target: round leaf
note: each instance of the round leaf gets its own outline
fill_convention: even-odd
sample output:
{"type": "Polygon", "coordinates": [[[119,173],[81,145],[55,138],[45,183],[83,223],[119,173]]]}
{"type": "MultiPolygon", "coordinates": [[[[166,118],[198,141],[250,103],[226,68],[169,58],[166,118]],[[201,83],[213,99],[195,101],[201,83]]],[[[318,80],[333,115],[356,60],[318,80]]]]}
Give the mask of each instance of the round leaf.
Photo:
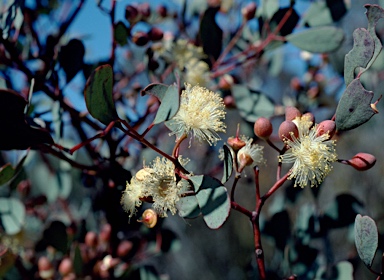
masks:
{"type": "Polygon", "coordinates": [[[359,213],[356,217],[354,230],[355,234],[355,243],[359,256],[368,267],[371,267],[378,245],[378,231],[375,223],[373,219],[367,216],[361,216],[359,213]]]}
{"type": "Polygon", "coordinates": [[[111,65],[102,65],[95,69],[90,76],[87,82],[85,90],[85,99],[87,108],[89,112],[95,119],[99,120],[103,124],[107,125],[118,118],[112,94],[113,92],[113,71],[111,65]]]}
{"type": "Polygon", "coordinates": [[[267,96],[260,92],[256,91],[252,91],[247,87],[243,85],[232,85],[232,93],[235,99],[236,105],[238,109],[241,116],[246,120],[250,122],[254,122],[260,117],[264,117],[268,118],[274,115],[275,107],[273,103],[267,96]]]}
{"type": "Polygon", "coordinates": [[[197,201],[203,215],[203,218],[208,227],[212,229],[216,229],[222,226],[228,217],[229,215],[231,205],[227,192],[226,188],[222,185],[220,181],[212,177],[203,175],[204,176],[192,176],[191,179],[194,185],[195,189],[198,189],[196,196],[197,201]],[[195,186],[195,184],[200,181],[201,182],[199,186],[195,186]]]}
{"type": "Polygon", "coordinates": [[[185,197],[182,197],[177,203],[177,207],[179,211],[179,215],[184,218],[194,218],[198,217],[201,213],[199,205],[195,196],[189,196],[185,197]]]}
{"type": "Polygon", "coordinates": [[[367,30],[363,28],[357,28],[353,33],[354,42],[352,50],[345,56],[344,70],[344,74],[345,84],[348,85],[351,83],[354,78],[355,70],[357,67],[361,67],[366,68],[374,53],[375,44],[373,39],[367,30]]]}
{"type": "Polygon", "coordinates": [[[21,229],[24,223],[25,217],[25,208],[23,204],[17,199],[13,198],[6,198],[2,197],[0,200],[0,214],[1,224],[3,225],[5,233],[11,235],[18,233],[21,229]]]}
{"type": "Polygon", "coordinates": [[[153,123],[156,124],[166,121],[172,118],[177,112],[179,108],[179,101],[180,97],[179,94],[178,87],[174,85],[170,86],[169,86],[167,90],[163,99],[162,100],[153,123]]]}
{"type": "Polygon", "coordinates": [[[307,51],[317,53],[322,53],[331,52],[337,49],[341,44],[344,38],[344,34],[342,29],[326,26],[328,27],[317,27],[313,28],[297,33],[289,35],[285,37],[287,41],[300,48],[307,51]]]}
{"type": "Polygon", "coordinates": [[[154,83],[147,86],[147,87],[142,90],[141,94],[143,95],[150,94],[157,97],[161,102],[163,99],[164,98],[169,86],[168,86],[164,84],[154,83]]]}
{"type": "Polygon", "coordinates": [[[128,31],[127,28],[123,22],[119,21],[116,25],[114,31],[114,38],[117,43],[121,46],[123,46],[127,44],[128,31]]]}
{"type": "Polygon", "coordinates": [[[348,86],[342,96],[339,102],[336,112],[336,126],[338,131],[343,131],[352,129],[357,127],[368,121],[376,112],[371,108],[371,103],[373,96],[373,92],[365,90],[361,83],[359,79],[354,79],[348,86]]]}

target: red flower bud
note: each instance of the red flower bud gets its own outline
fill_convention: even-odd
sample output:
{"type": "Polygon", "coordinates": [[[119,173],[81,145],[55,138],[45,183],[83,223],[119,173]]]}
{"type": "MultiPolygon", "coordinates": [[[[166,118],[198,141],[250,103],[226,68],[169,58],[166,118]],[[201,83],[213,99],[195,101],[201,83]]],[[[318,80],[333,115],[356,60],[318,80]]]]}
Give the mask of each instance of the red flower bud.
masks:
{"type": "Polygon", "coordinates": [[[297,117],[301,117],[302,114],[301,113],[297,108],[291,106],[287,106],[285,109],[285,120],[287,121],[291,121],[295,119],[297,117]]]}
{"type": "Polygon", "coordinates": [[[43,256],[39,258],[38,263],[38,269],[40,278],[45,279],[49,279],[53,278],[55,272],[52,264],[48,258],[44,256],[43,256]]]}
{"type": "Polygon", "coordinates": [[[376,161],[376,158],[372,155],[367,153],[358,153],[351,159],[346,162],[357,170],[362,171],[363,171],[367,170],[371,168],[375,165],[376,161]]]}
{"type": "Polygon", "coordinates": [[[272,133],[273,132],[273,128],[271,123],[270,120],[264,117],[259,117],[254,124],[254,131],[255,135],[262,139],[268,139],[272,133]]]}
{"type": "Polygon", "coordinates": [[[117,250],[117,256],[122,257],[126,256],[130,252],[133,247],[133,243],[131,241],[125,240],[119,243],[117,250]]]}
{"type": "Polygon", "coordinates": [[[138,5],[138,9],[140,13],[143,17],[149,17],[151,13],[150,7],[148,3],[143,3],[138,5]]]}
{"type": "Polygon", "coordinates": [[[164,35],[162,30],[158,28],[154,27],[152,27],[150,31],[148,33],[149,39],[152,41],[159,41],[163,38],[163,34],[164,35]]]}
{"type": "Polygon", "coordinates": [[[158,6],[156,10],[158,14],[162,17],[166,17],[167,15],[167,7],[163,5],[159,6],[158,6]]]}
{"type": "Polygon", "coordinates": [[[90,247],[96,247],[98,244],[98,238],[96,233],[94,232],[91,231],[87,232],[87,233],[85,237],[85,244],[90,247]]]}
{"type": "Polygon", "coordinates": [[[238,151],[239,150],[247,144],[244,141],[237,137],[229,137],[227,141],[228,144],[234,151],[238,151]]]}
{"type": "Polygon", "coordinates": [[[139,12],[137,8],[131,5],[127,5],[125,11],[125,18],[130,22],[135,22],[138,18],[139,12]]]}
{"type": "Polygon", "coordinates": [[[139,46],[143,46],[147,44],[149,40],[149,38],[148,34],[140,31],[138,32],[136,32],[132,37],[132,42],[139,46]]]}
{"type": "Polygon", "coordinates": [[[317,128],[317,136],[320,136],[326,133],[330,134],[329,135],[329,139],[331,139],[335,133],[336,131],[336,125],[334,121],[330,120],[325,120],[320,123],[317,128]]]}
{"type": "Polygon", "coordinates": [[[280,139],[283,141],[288,140],[286,139],[292,140],[292,135],[295,135],[293,136],[298,137],[298,129],[296,125],[291,121],[287,121],[289,120],[282,122],[279,128],[278,134],[280,139]]]}
{"type": "Polygon", "coordinates": [[[64,258],[63,257],[62,261],[61,261],[58,269],[59,273],[63,276],[65,276],[73,272],[73,265],[72,260],[68,257],[64,258]]]}
{"type": "Polygon", "coordinates": [[[256,11],[257,7],[255,3],[253,2],[252,2],[248,4],[241,10],[243,17],[246,21],[248,21],[254,18],[256,11]]]}

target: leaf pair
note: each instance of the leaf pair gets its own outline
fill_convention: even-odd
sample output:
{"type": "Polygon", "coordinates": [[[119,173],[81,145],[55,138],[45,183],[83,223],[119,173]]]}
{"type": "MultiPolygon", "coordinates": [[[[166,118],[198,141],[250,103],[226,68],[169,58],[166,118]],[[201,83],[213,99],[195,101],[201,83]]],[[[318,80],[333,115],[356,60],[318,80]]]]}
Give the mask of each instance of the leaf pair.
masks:
{"type": "Polygon", "coordinates": [[[365,5],[367,10],[368,26],[368,30],[361,28],[355,30],[353,34],[354,42],[353,49],[345,56],[344,77],[347,87],[341,98],[336,111],[336,126],[338,131],[350,130],[359,126],[368,121],[377,111],[372,106],[371,101],[373,97],[373,92],[365,90],[361,83],[359,78],[362,73],[369,69],[381,51],[382,45],[376,34],[375,29],[377,22],[384,17],[384,10],[377,5],[365,5]],[[360,67],[360,72],[355,79],[355,70],[360,67]]]}
{"type": "Polygon", "coordinates": [[[178,203],[178,207],[180,215],[185,218],[194,218],[202,214],[205,222],[210,229],[217,229],[223,225],[229,215],[231,204],[225,187],[216,179],[212,177],[204,175],[198,175],[196,176],[191,176],[190,179],[193,185],[196,196],[188,196],[180,199],[178,203]]]}

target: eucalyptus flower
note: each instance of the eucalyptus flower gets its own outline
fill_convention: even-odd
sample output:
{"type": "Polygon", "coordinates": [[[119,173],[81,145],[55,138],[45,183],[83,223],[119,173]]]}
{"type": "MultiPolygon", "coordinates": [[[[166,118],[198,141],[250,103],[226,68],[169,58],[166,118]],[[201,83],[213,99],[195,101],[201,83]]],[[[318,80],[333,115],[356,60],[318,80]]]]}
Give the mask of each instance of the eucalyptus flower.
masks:
{"type": "Polygon", "coordinates": [[[167,125],[172,131],[171,135],[175,134],[179,138],[184,135],[188,136],[189,134],[201,141],[207,141],[210,145],[215,144],[221,139],[218,134],[218,132],[225,132],[226,126],[222,120],[225,118],[225,106],[223,100],[220,95],[200,86],[191,86],[190,84],[186,84],[186,88],[181,95],[179,111],[177,113],[171,120],[167,122],[167,125]]]}
{"type": "Polygon", "coordinates": [[[280,161],[284,163],[293,163],[290,174],[288,179],[296,178],[295,186],[305,187],[309,182],[311,187],[320,185],[324,179],[332,169],[332,163],[337,160],[336,148],[336,141],[330,139],[329,133],[318,135],[317,125],[312,126],[312,122],[307,117],[303,116],[304,117],[297,117],[293,122],[297,125],[298,131],[298,138],[292,132],[291,139],[286,138],[284,141],[286,145],[290,148],[284,155],[280,156],[280,161]]]}

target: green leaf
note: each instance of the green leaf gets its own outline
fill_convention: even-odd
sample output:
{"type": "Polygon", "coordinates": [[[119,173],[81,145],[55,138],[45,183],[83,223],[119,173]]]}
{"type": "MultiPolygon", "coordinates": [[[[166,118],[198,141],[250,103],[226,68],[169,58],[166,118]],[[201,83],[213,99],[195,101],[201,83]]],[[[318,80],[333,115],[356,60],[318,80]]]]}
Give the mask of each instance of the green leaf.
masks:
{"type": "Polygon", "coordinates": [[[143,96],[147,94],[150,94],[157,97],[160,101],[162,101],[169,87],[170,86],[168,86],[164,84],[154,83],[149,85],[141,91],[141,93],[143,96]]]}
{"type": "Polygon", "coordinates": [[[143,280],[159,280],[160,278],[158,274],[155,269],[151,266],[142,266],[139,268],[140,278],[138,279],[143,280]]]}
{"type": "Polygon", "coordinates": [[[201,213],[199,205],[195,196],[188,196],[180,198],[177,203],[177,207],[179,211],[179,215],[184,218],[189,218],[189,219],[198,217],[201,213]]]}
{"type": "Polygon", "coordinates": [[[375,44],[373,39],[367,30],[363,28],[358,28],[353,32],[354,44],[352,50],[345,56],[344,71],[344,79],[347,86],[351,83],[354,78],[356,68],[361,67],[366,68],[374,53],[375,44]]]}
{"type": "Polygon", "coordinates": [[[196,198],[200,208],[203,215],[203,218],[208,227],[212,229],[217,229],[223,225],[229,215],[231,204],[227,192],[226,188],[222,185],[220,181],[212,177],[204,175],[200,175],[198,176],[192,176],[191,179],[194,185],[195,191],[198,190],[196,193],[196,198]],[[198,186],[194,184],[201,182],[198,186]]]}
{"type": "Polygon", "coordinates": [[[331,52],[337,49],[341,44],[344,38],[344,34],[342,29],[329,26],[324,27],[317,27],[313,28],[297,33],[289,35],[285,37],[287,41],[299,48],[310,52],[317,53],[324,53],[331,52]]]}
{"type": "Polygon", "coordinates": [[[320,26],[329,25],[333,23],[333,20],[329,9],[325,1],[315,1],[317,2],[312,2],[312,3],[305,14],[303,18],[303,22],[307,23],[309,26],[313,27],[320,26]]]}
{"type": "Polygon", "coordinates": [[[12,179],[14,175],[15,171],[15,170],[10,163],[8,163],[1,167],[0,172],[0,185],[2,185],[6,183],[12,179]]]}
{"type": "Polygon", "coordinates": [[[380,7],[381,6],[368,4],[364,6],[367,10],[366,14],[368,19],[368,29],[369,33],[373,39],[374,41],[374,52],[373,56],[365,70],[367,70],[373,63],[376,59],[380,53],[382,49],[382,44],[380,39],[378,38],[375,30],[377,22],[382,18],[384,18],[384,10],[380,7]]]}
{"type": "Polygon", "coordinates": [[[117,43],[121,46],[123,46],[127,44],[128,31],[126,25],[121,21],[119,21],[116,25],[114,31],[114,38],[117,43]]]}
{"type": "Polygon", "coordinates": [[[250,90],[247,86],[241,85],[232,85],[232,95],[234,96],[237,107],[241,116],[246,120],[250,122],[254,122],[260,117],[264,117],[268,118],[274,115],[275,110],[275,106],[271,100],[264,94],[258,91],[250,90]]]}
{"type": "Polygon", "coordinates": [[[106,125],[113,121],[117,120],[118,118],[112,94],[113,92],[113,71],[111,65],[103,65],[98,67],[93,71],[88,80],[86,85],[85,92],[85,99],[87,108],[89,112],[94,118],[98,120],[102,123],[106,125]]]}
{"type": "Polygon", "coordinates": [[[80,249],[78,245],[77,245],[74,250],[73,263],[73,265],[74,271],[77,276],[81,276],[82,274],[83,266],[83,262],[80,249]]]}
{"type": "Polygon", "coordinates": [[[223,146],[224,158],[224,163],[223,176],[221,180],[221,181],[223,184],[228,181],[228,180],[232,174],[233,170],[233,160],[232,155],[229,147],[225,145],[223,146]]]}
{"type": "Polygon", "coordinates": [[[361,216],[359,213],[356,217],[354,230],[355,234],[355,243],[359,256],[368,267],[371,267],[378,245],[378,232],[377,227],[373,219],[368,216],[361,216]]]}
{"type": "Polygon", "coordinates": [[[26,213],[24,204],[21,203],[21,201],[15,198],[10,198],[0,197],[0,220],[4,230],[6,234],[11,235],[17,234],[23,226],[25,218],[25,213],[26,213]]]}
{"type": "Polygon", "coordinates": [[[336,112],[336,127],[338,131],[343,131],[352,129],[357,127],[368,121],[376,112],[371,108],[371,101],[373,97],[373,92],[365,90],[361,83],[359,79],[354,79],[348,86],[342,96],[339,102],[336,112]]]}
{"type": "Polygon", "coordinates": [[[153,123],[156,124],[166,121],[170,119],[178,112],[179,106],[179,99],[180,99],[178,87],[175,85],[171,85],[173,86],[169,86],[162,100],[153,123]]]}
{"type": "Polygon", "coordinates": [[[48,228],[44,231],[43,235],[43,239],[46,245],[49,246],[49,245],[55,248],[64,254],[67,253],[68,245],[68,241],[67,228],[65,224],[63,222],[59,221],[53,221],[48,228]]]}
{"type": "Polygon", "coordinates": [[[337,272],[337,276],[336,280],[352,280],[354,279],[353,272],[353,266],[350,262],[346,261],[342,261],[338,263],[337,262],[336,268],[337,272]]]}
{"type": "Polygon", "coordinates": [[[0,170],[0,186],[5,184],[9,182],[16,177],[21,170],[23,166],[25,160],[28,154],[28,152],[19,162],[16,166],[15,168],[9,163],[5,164],[0,170]]]}

